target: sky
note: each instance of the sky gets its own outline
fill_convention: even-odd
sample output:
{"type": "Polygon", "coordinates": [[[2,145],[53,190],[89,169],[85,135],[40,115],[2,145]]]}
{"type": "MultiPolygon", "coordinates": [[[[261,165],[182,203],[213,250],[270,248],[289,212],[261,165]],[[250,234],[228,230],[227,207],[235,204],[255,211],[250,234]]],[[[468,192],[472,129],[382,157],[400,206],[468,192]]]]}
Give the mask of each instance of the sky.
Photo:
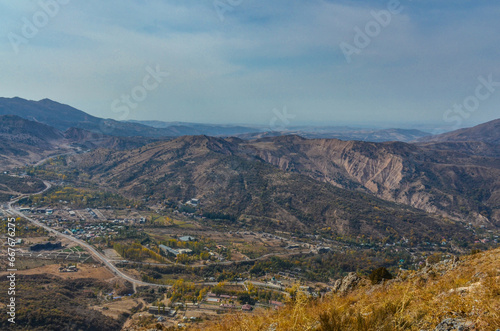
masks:
{"type": "Polygon", "coordinates": [[[0,96],[38,100],[46,98],[70,105],[96,116],[124,120],[152,120],[206,123],[232,123],[287,126],[308,125],[358,125],[384,127],[438,127],[445,130],[474,125],[500,117],[500,5],[499,1],[427,0],[356,1],[310,0],[182,0],[119,0],[40,0],[0,0],[0,96]]]}

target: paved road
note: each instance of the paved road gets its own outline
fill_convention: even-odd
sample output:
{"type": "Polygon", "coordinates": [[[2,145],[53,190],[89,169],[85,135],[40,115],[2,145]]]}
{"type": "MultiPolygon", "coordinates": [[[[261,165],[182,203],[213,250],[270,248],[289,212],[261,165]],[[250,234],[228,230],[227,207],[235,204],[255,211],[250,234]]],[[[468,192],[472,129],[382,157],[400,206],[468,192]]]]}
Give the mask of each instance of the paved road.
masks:
{"type": "MultiPolygon", "coordinates": [[[[137,280],[125,274],[113,265],[111,260],[105,257],[92,246],[83,241],[66,234],[59,232],[36,220],[31,218],[15,209],[12,205],[16,203],[21,199],[33,195],[39,195],[50,189],[52,186],[49,182],[44,181],[46,187],[43,191],[29,195],[23,195],[12,201],[7,204],[8,209],[7,210],[11,214],[26,219],[36,226],[41,227],[59,237],[67,239],[86,249],[95,259],[102,262],[112,273],[121,278],[130,282],[135,285],[144,286],[153,286],[158,287],[162,286],[168,288],[172,286],[168,285],[160,285],[137,280]]],[[[249,281],[256,286],[273,288],[282,290],[280,286],[258,282],[249,281]]],[[[270,256],[275,256],[280,254],[268,254],[259,258],[246,261],[255,261],[266,258],[270,256]]],[[[239,262],[234,261],[219,262],[220,265],[228,265],[239,262]]],[[[291,255],[307,253],[311,251],[305,252],[295,252],[281,255],[291,255]]],[[[201,285],[216,285],[218,284],[209,282],[207,283],[197,283],[201,285]]],[[[244,281],[236,284],[239,285],[244,286],[244,281]]],[[[204,265],[200,265],[198,266],[191,266],[194,267],[204,267],[204,265]]],[[[129,262],[133,264],[138,262],[129,262]]],[[[152,263],[143,263],[146,264],[154,264],[152,263]]]]}
{"type": "MultiPolygon", "coordinates": [[[[84,248],[97,260],[102,262],[111,272],[117,276],[130,282],[133,284],[141,286],[165,286],[141,281],[135,279],[125,274],[118,269],[104,256],[93,247],[87,243],[83,241],[66,234],[61,233],[32,218],[27,216],[15,209],[12,205],[22,198],[28,195],[24,195],[12,201],[7,204],[8,210],[12,215],[18,216],[25,219],[29,221],[33,224],[46,230],[50,233],[52,233],[59,237],[67,239],[75,243],[84,248]]],[[[47,187],[41,192],[36,194],[40,194],[51,188],[50,183],[44,182],[47,187]]]]}
{"type": "MultiPolygon", "coordinates": [[[[274,289],[279,290],[283,290],[285,286],[283,286],[272,284],[257,281],[245,280],[247,281],[235,282],[225,281],[226,284],[231,285],[245,286],[247,284],[245,283],[250,283],[256,286],[261,287],[265,287],[274,289]]],[[[219,284],[218,282],[196,282],[195,284],[199,285],[210,286],[215,286],[219,284]]]]}
{"type": "Polygon", "coordinates": [[[258,258],[238,261],[229,261],[217,262],[205,264],[201,264],[189,265],[178,263],[163,263],[147,262],[131,261],[115,259],[116,260],[109,260],[117,263],[126,264],[137,264],[155,266],[169,266],[178,265],[191,268],[201,268],[211,266],[224,266],[241,263],[248,262],[254,262],[266,259],[273,256],[280,257],[286,257],[290,256],[308,254],[312,252],[312,250],[308,250],[304,251],[299,251],[287,253],[272,253],[264,255],[258,258]]]}
{"type": "MultiPolygon", "coordinates": [[[[44,224],[21,213],[13,208],[12,204],[17,203],[17,199],[8,203],[8,210],[13,214],[26,219],[35,225],[43,228],[49,232],[72,241],[87,250],[96,259],[100,261],[117,276],[130,282],[135,285],[144,286],[150,286],[171,288],[171,285],[162,285],[140,281],[133,278],[125,274],[115,267],[109,259],[104,256],[93,247],[87,243],[83,241],[66,234],[61,233],[49,227],[44,224]]],[[[271,284],[255,281],[245,281],[259,287],[265,287],[279,290],[283,290],[282,286],[271,284]]],[[[201,282],[197,285],[213,286],[217,285],[217,282],[201,282]]],[[[245,282],[230,283],[232,284],[241,286],[245,286],[245,282]]],[[[223,262],[219,264],[236,263],[232,261],[225,263],[223,262]]],[[[146,263],[150,265],[154,263],[146,263]]],[[[139,263],[137,262],[129,262],[132,263],[139,263]]]]}

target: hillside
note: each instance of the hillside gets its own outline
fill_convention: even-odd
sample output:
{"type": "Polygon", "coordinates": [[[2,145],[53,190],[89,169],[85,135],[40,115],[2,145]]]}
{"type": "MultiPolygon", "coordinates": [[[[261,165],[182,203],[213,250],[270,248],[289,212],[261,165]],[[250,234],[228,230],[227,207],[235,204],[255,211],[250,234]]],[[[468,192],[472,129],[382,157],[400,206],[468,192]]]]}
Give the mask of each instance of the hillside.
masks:
{"type": "Polygon", "coordinates": [[[325,225],[330,218],[338,230],[342,227],[339,214],[321,205],[332,199],[318,194],[327,186],[330,192],[334,187],[369,194],[385,200],[407,205],[431,213],[439,213],[444,216],[481,225],[496,227],[500,221],[500,167],[498,145],[474,142],[409,144],[398,142],[377,143],[331,139],[307,139],[297,136],[280,136],[247,141],[236,138],[213,138],[205,136],[187,136],[134,149],[144,145],[148,141],[103,136],[73,129],[64,133],[65,137],[91,148],[104,147],[112,150],[99,151],[71,159],[70,166],[87,172],[97,181],[130,196],[149,197],[154,200],[185,201],[195,197],[201,198],[208,202],[205,206],[210,212],[219,208],[225,213],[239,216],[246,215],[282,219],[296,227],[304,223],[300,219],[319,216],[325,225]],[[308,199],[293,200],[295,189],[308,195],[308,199]],[[306,210],[310,209],[310,200],[318,210],[301,215],[306,210]],[[287,191],[281,195],[269,190],[270,187],[287,191]],[[278,203],[269,210],[268,203],[278,203]]]}
{"type": "MultiPolygon", "coordinates": [[[[110,291],[114,289],[109,283],[93,279],[62,279],[56,276],[44,274],[36,275],[17,275],[16,303],[18,303],[16,314],[16,324],[14,325],[7,321],[10,315],[4,314],[0,317],[0,328],[4,330],[75,330],[90,331],[94,330],[111,331],[120,330],[124,318],[120,321],[110,318],[95,310],[89,308],[89,305],[97,301],[97,294],[101,291],[110,291]]],[[[0,287],[3,293],[8,293],[8,282],[0,282],[0,287]]],[[[2,300],[2,306],[7,301],[2,300]]]]}
{"type": "Polygon", "coordinates": [[[54,154],[61,152],[65,152],[69,150],[68,146],[63,144],[64,134],[58,130],[44,124],[25,120],[17,116],[8,115],[6,116],[0,116],[0,138],[3,142],[0,145],[0,169],[5,170],[31,163],[35,163],[48,156],[54,154]]]}
{"type": "Polygon", "coordinates": [[[347,291],[340,291],[334,294],[329,293],[322,300],[313,300],[299,292],[295,292],[295,298],[283,309],[276,311],[258,311],[253,314],[235,314],[211,323],[207,323],[190,328],[194,330],[272,330],[276,331],[287,330],[315,330],[319,331],[344,330],[434,330],[438,331],[455,330],[471,331],[476,330],[496,330],[500,325],[500,249],[496,249],[488,252],[446,260],[425,267],[418,271],[402,272],[396,278],[377,285],[371,285],[370,280],[352,275],[343,279],[342,283],[347,291]]]}
{"type": "Polygon", "coordinates": [[[146,198],[151,202],[164,202],[176,204],[195,197],[202,200],[202,212],[222,214],[248,225],[296,231],[311,229],[330,228],[332,235],[340,234],[354,237],[361,234],[375,238],[411,236],[415,238],[430,236],[435,238],[447,232],[459,241],[470,237],[462,226],[402,205],[387,202],[364,193],[341,189],[330,184],[317,181],[307,176],[281,170],[251,155],[238,155],[241,141],[236,139],[227,140],[202,136],[179,138],[171,141],[158,143],[127,151],[98,150],[90,153],[68,157],[64,166],[50,170],[70,172],[74,169],[88,174],[92,182],[135,198],[146,198]]]}
{"type": "Polygon", "coordinates": [[[242,153],[256,156],[264,161],[289,172],[304,174],[314,179],[347,189],[359,189],[384,199],[409,205],[430,212],[439,212],[451,217],[464,218],[471,222],[500,223],[500,164],[497,146],[484,143],[455,145],[453,148],[433,145],[414,145],[397,142],[375,143],[321,139],[309,140],[294,136],[262,139],[238,144],[242,153]],[[475,155],[477,150],[482,151],[481,155],[475,155]]]}
{"type": "Polygon", "coordinates": [[[47,99],[36,101],[27,100],[19,98],[0,98],[0,115],[16,115],[28,120],[42,123],[53,127],[61,131],[65,131],[73,127],[86,130],[97,133],[126,137],[135,136],[156,137],[169,136],[171,131],[153,128],[142,124],[123,122],[95,117],[75,108],[47,99]]]}
{"type": "Polygon", "coordinates": [[[5,115],[0,117],[0,138],[3,142],[0,146],[0,169],[6,170],[31,164],[36,163],[49,156],[74,152],[102,147],[115,149],[118,150],[139,147],[152,142],[156,140],[150,138],[132,137],[117,137],[94,133],[82,129],[72,128],[65,131],[61,131],[45,124],[39,122],[27,120],[15,115],[5,115]]]}
{"type": "Polygon", "coordinates": [[[461,129],[443,134],[425,137],[417,141],[421,142],[463,142],[467,141],[482,142],[493,144],[500,144],[500,118],[492,121],[478,125],[474,127],[461,129]]]}
{"type": "Polygon", "coordinates": [[[182,123],[176,124],[176,123],[164,125],[163,122],[151,121],[118,121],[110,119],[105,119],[90,115],[73,107],[47,99],[36,101],[27,100],[18,97],[14,98],[0,98],[0,115],[16,115],[28,120],[42,123],[53,127],[61,131],[65,131],[71,128],[76,128],[100,134],[122,137],[143,137],[156,138],[175,137],[185,135],[207,134],[212,135],[232,135],[251,132],[258,130],[258,129],[240,126],[222,125],[209,125],[182,123]]]}
{"type": "Polygon", "coordinates": [[[19,98],[0,98],[0,115],[16,115],[25,119],[46,124],[63,131],[74,126],[75,123],[80,123],[83,127],[97,124],[99,123],[99,119],[84,112],[67,105],[61,104],[48,99],[44,99],[39,101],[32,101],[19,98]]]}
{"type": "Polygon", "coordinates": [[[310,139],[331,139],[352,140],[376,142],[396,141],[409,142],[428,136],[429,134],[419,130],[397,129],[364,129],[344,127],[306,127],[290,128],[285,131],[272,131],[256,132],[236,135],[237,137],[248,140],[291,135],[295,135],[310,139]]]}

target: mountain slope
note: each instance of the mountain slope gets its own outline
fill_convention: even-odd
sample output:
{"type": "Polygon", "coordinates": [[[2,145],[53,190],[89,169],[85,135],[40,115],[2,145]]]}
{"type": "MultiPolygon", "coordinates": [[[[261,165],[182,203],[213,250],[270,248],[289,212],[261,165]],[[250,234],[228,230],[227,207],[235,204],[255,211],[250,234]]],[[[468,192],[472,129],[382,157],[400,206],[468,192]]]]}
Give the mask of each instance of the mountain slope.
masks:
{"type": "Polygon", "coordinates": [[[291,128],[286,131],[274,131],[256,132],[236,135],[237,137],[248,140],[290,135],[296,135],[310,139],[331,139],[352,140],[376,142],[397,141],[410,142],[429,135],[430,134],[418,130],[396,129],[360,129],[340,127],[300,127],[296,128],[291,128]]]}
{"type": "Polygon", "coordinates": [[[306,176],[283,171],[249,154],[242,154],[238,147],[242,140],[213,138],[204,136],[178,138],[171,141],[158,143],[127,151],[98,150],[90,153],[68,157],[65,168],[69,171],[73,169],[89,174],[92,182],[135,198],[143,197],[149,199],[150,203],[168,201],[175,203],[196,197],[202,200],[202,212],[228,215],[249,226],[280,228],[293,231],[316,230],[329,227],[332,234],[351,236],[366,235],[375,238],[410,236],[416,238],[431,237],[435,239],[446,233],[451,234],[459,241],[470,236],[460,225],[434,217],[417,210],[378,199],[366,194],[341,189],[306,176]]]}
{"type": "Polygon", "coordinates": [[[0,98],[0,115],[16,115],[29,120],[46,124],[62,131],[66,130],[73,127],[83,129],[97,133],[127,137],[133,136],[156,137],[171,136],[171,131],[153,128],[145,125],[140,124],[116,121],[111,119],[102,119],[88,114],[70,106],[58,103],[48,99],[37,101],[31,101],[18,98],[0,98]]]}
{"type": "Polygon", "coordinates": [[[290,301],[285,308],[277,310],[263,310],[250,314],[245,313],[229,315],[222,319],[191,326],[189,330],[221,330],[225,331],[242,329],[250,331],[263,330],[283,331],[288,330],[316,330],[320,331],[343,330],[363,331],[368,330],[433,330],[437,331],[452,330],[472,331],[477,330],[496,330],[500,324],[500,282],[499,273],[500,249],[443,261],[435,264],[431,264],[418,271],[401,272],[396,278],[373,286],[365,276],[361,278],[352,274],[342,279],[342,284],[352,285],[349,292],[329,293],[321,300],[312,300],[296,288],[291,290],[296,299],[290,301]]]}
{"type": "Polygon", "coordinates": [[[39,101],[31,101],[22,99],[17,97],[15,98],[0,98],[0,115],[16,115],[25,119],[46,124],[63,131],[71,127],[75,127],[75,123],[79,123],[83,126],[86,126],[98,124],[100,119],[72,107],[52,101],[48,99],[44,99],[39,101]]]}
{"type": "Polygon", "coordinates": [[[28,163],[36,162],[59,150],[59,146],[63,152],[67,149],[57,144],[64,139],[63,133],[58,130],[44,124],[25,120],[17,116],[8,115],[6,116],[0,116],[0,138],[2,142],[0,145],[0,167],[4,170],[18,166],[22,166],[28,163]]]}
{"type": "Polygon", "coordinates": [[[272,136],[280,136],[294,134],[310,138],[336,138],[346,140],[379,141],[411,141],[429,135],[424,132],[416,130],[392,129],[377,130],[371,129],[360,129],[341,127],[293,127],[288,130],[282,131],[273,130],[267,127],[232,125],[220,125],[174,122],[148,121],[117,121],[110,119],[104,119],[93,116],[67,105],[61,104],[48,99],[37,101],[31,101],[18,98],[0,98],[0,115],[16,115],[26,119],[46,124],[63,131],[73,127],[82,129],[97,133],[125,137],[132,137],[136,136],[156,138],[171,137],[177,137],[185,135],[236,136],[245,139],[253,139],[272,136]]]}
{"type": "Polygon", "coordinates": [[[136,137],[124,138],[103,135],[76,128],[71,128],[64,132],[45,124],[24,119],[18,116],[12,115],[0,116],[0,138],[2,142],[0,146],[0,169],[4,170],[35,163],[49,156],[57,154],[62,154],[101,147],[117,149],[135,148],[153,142],[153,139],[136,137]]]}
{"type": "Polygon", "coordinates": [[[471,222],[491,222],[500,224],[500,163],[498,158],[473,155],[445,149],[439,150],[399,142],[385,143],[374,143],[320,139],[310,140],[291,136],[258,140],[239,144],[242,150],[284,170],[307,175],[317,180],[330,183],[336,186],[351,189],[360,189],[387,200],[403,203],[430,212],[440,212],[451,217],[466,219],[471,222]]]}
{"type": "Polygon", "coordinates": [[[479,142],[483,142],[493,144],[500,144],[500,118],[492,121],[478,125],[474,127],[461,129],[443,134],[426,137],[420,139],[419,142],[472,142],[470,141],[479,142]]]}

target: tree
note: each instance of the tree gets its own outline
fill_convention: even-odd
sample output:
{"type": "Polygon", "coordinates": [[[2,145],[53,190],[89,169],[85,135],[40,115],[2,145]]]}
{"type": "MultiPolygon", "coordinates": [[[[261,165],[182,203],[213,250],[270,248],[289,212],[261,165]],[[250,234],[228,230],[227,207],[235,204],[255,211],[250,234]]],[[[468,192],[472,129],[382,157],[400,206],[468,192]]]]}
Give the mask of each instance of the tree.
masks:
{"type": "Polygon", "coordinates": [[[391,273],[384,267],[380,267],[372,271],[372,272],[369,277],[372,283],[373,284],[377,284],[383,281],[384,280],[392,279],[393,277],[391,273]]]}
{"type": "Polygon", "coordinates": [[[248,304],[253,305],[255,304],[255,300],[247,293],[242,293],[238,295],[238,300],[239,300],[241,304],[248,304]]]}

